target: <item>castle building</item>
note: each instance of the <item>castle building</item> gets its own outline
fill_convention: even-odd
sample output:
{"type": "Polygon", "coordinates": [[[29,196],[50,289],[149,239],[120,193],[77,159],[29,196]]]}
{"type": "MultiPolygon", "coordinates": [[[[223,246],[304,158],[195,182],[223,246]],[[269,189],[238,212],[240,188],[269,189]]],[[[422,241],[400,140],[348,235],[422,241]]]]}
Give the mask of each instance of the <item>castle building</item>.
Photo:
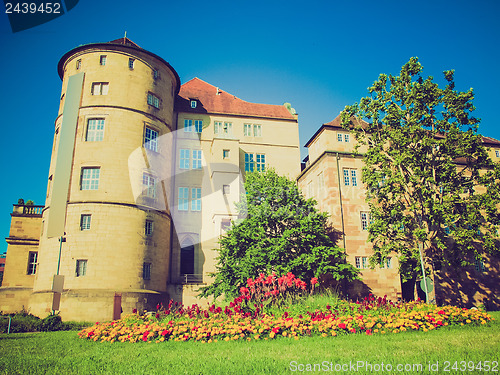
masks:
{"type": "MultiPolygon", "coordinates": [[[[368,240],[368,227],[370,223],[370,211],[366,200],[366,189],[362,182],[363,156],[366,146],[361,146],[355,154],[356,139],[353,134],[341,127],[341,120],[339,115],[334,120],[322,125],[305,145],[308,149],[308,155],[303,161],[301,174],[297,178],[298,186],[306,197],[316,199],[319,210],[328,212],[333,226],[344,233],[340,245],[346,250],[348,262],[356,266],[360,271],[361,280],[351,284],[347,293],[354,298],[372,293],[379,296],[387,295],[393,301],[400,299],[408,300],[414,298],[415,292],[414,283],[402,283],[398,271],[399,264],[396,256],[388,257],[385,263],[372,269],[369,264],[369,258],[373,253],[371,244],[368,240]]],[[[484,304],[492,308],[500,308],[500,259],[485,254],[483,263],[475,261],[475,265],[458,270],[434,267],[431,277],[435,286],[429,296],[438,303],[446,303],[471,307],[484,304]]],[[[495,161],[500,161],[500,141],[487,137],[483,137],[483,144],[488,148],[489,156],[495,161]]],[[[425,294],[420,293],[421,298],[425,299],[425,294]]]]}
{"type": "MultiPolygon", "coordinates": [[[[339,118],[322,126],[306,144],[309,152],[301,171],[298,117],[289,104],[279,105],[249,103],[196,77],[183,84],[174,68],[162,58],[141,48],[126,37],[109,42],[83,45],[70,50],[59,60],[58,71],[63,83],[58,115],[55,120],[54,137],[45,206],[14,205],[3,282],[0,292],[0,310],[6,312],[25,310],[42,317],[57,309],[64,320],[104,321],[119,318],[122,312],[154,310],[157,304],[172,299],[188,305],[198,302],[197,289],[211,282],[209,274],[215,270],[218,240],[237,216],[235,204],[243,192],[244,172],[273,169],[295,180],[306,197],[317,199],[319,210],[328,212],[333,226],[345,234],[338,245],[346,249],[349,261],[361,270],[362,280],[349,288],[350,297],[361,296],[369,292],[396,300],[402,296],[397,258],[393,257],[377,269],[368,269],[371,246],[368,242],[369,211],[361,178],[362,158],[354,153],[355,137],[340,126],[339,118]]],[[[489,273],[500,274],[498,263],[490,262],[462,277],[461,282],[471,282],[469,300],[478,301],[498,291],[489,273]]],[[[485,137],[494,159],[500,159],[500,142],[485,137]]],[[[448,274],[443,274],[442,283],[453,284],[448,274]]]]}
{"type": "Polygon", "coordinates": [[[58,116],[55,121],[54,141],[48,179],[46,203],[35,213],[25,212],[26,205],[14,206],[4,282],[0,295],[0,310],[7,311],[26,309],[38,316],[45,316],[55,308],[65,320],[107,320],[118,318],[122,311],[155,309],[157,304],[172,298],[186,303],[195,302],[196,289],[210,281],[207,274],[215,270],[215,252],[218,237],[236,215],[234,204],[242,191],[241,171],[260,170],[271,167],[293,179],[301,172],[297,115],[284,106],[249,103],[196,78],[181,86],[178,74],[163,58],[141,48],[126,37],[115,41],[79,46],[66,53],[59,62],[58,71],[63,83],[58,116]]]}

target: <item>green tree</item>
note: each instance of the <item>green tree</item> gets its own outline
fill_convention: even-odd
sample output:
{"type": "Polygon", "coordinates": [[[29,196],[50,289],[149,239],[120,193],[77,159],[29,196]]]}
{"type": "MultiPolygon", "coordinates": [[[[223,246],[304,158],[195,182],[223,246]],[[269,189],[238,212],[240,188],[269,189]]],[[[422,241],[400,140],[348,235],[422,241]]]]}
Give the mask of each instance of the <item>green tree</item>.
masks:
{"type": "Polygon", "coordinates": [[[313,277],[318,277],[329,274],[336,280],[354,280],[357,276],[357,271],[353,266],[346,263],[344,250],[334,245],[340,234],[327,223],[327,214],[318,212],[314,207],[315,201],[305,199],[294,182],[278,174],[272,169],[263,173],[259,172],[247,173],[244,185],[246,192],[236,206],[241,219],[235,222],[221,239],[216,271],[211,275],[216,278],[212,284],[201,289],[201,295],[205,297],[211,295],[233,297],[239,293],[239,288],[246,284],[247,279],[257,277],[260,273],[269,274],[274,272],[278,275],[283,275],[289,272],[307,282],[313,277]]]}
{"type": "Polygon", "coordinates": [[[368,90],[370,95],[361,99],[359,104],[347,106],[342,113],[343,127],[353,130],[364,156],[363,181],[367,188],[367,201],[370,207],[372,223],[369,227],[369,239],[373,244],[374,254],[371,259],[372,265],[383,262],[390,253],[399,254],[400,270],[404,280],[414,279],[420,271],[419,245],[423,247],[424,261],[428,266],[437,261],[454,266],[464,266],[482,257],[482,253],[498,253],[496,228],[499,223],[499,164],[492,161],[478,131],[479,120],[473,117],[473,90],[462,92],[455,90],[454,70],[444,71],[445,87],[441,89],[431,76],[425,79],[421,75],[422,67],[417,58],[413,58],[403,66],[399,76],[382,74],[368,90]]]}

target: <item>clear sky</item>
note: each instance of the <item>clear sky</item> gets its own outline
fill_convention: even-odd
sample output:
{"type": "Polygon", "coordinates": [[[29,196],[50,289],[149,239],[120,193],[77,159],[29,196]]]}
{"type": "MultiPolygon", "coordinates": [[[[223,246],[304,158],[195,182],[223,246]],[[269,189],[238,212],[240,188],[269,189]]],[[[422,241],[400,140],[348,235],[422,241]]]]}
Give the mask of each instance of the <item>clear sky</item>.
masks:
{"type": "MultiPolygon", "coordinates": [[[[476,94],[476,116],[481,118],[480,133],[500,140],[497,111],[500,97],[500,78],[496,70],[500,61],[500,2],[496,0],[454,1],[422,0],[417,2],[400,0],[358,1],[313,0],[191,1],[114,1],[80,0],[76,7],[66,14],[45,24],[12,34],[4,8],[0,14],[1,136],[2,183],[0,191],[0,254],[8,248],[3,238],[8,236],[12,206],[20,197],[44,205],[55,121],[61,92],[61,82],[57,72],[57,63],[64,53],[81,44],[110,41],[126,35],[134,42],[168,61],[178,71],[182,84],[196,76],[246,101],[279,105],[289,101],[299,114],[300,141],[303,146],[320,126],[336,117],[343,108],[367,95],[367,89],[381,73],[398,75],[402,65],[416,55],[424,67],[424,76],[432,75],[441,84],[443,70],[454,69],[457,88],[463,91],[473,87],[476,94]]],[[[308,154],[302,149],[302,158],[308,154]]]]}

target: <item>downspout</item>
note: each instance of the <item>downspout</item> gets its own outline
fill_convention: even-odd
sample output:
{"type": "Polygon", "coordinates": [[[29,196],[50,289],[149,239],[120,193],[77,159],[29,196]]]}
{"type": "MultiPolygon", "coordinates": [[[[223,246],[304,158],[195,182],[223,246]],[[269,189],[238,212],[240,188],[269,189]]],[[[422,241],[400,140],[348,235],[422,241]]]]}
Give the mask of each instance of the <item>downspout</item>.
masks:
{"type": "Polygon", "coordinates": [[[339,154],[337,151],[336,156],[337,172],[338,180],[339,194],[339,198],[341,214],[341,223],[343,238],[343,246],[345,250],[346,248],[345,231],[343,213],[342,195],[341,188],[340,168],[339,167],[339,154]]]}

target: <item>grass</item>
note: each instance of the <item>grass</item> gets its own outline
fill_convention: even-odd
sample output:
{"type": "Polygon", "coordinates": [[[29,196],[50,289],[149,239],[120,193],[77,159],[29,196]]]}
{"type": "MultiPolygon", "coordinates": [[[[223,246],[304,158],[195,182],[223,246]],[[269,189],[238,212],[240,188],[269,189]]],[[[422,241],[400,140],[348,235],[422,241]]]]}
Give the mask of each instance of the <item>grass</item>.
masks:
{"type": "MultiPolygon", "coordinates": [[[[500,360],[500,312],[493,312],[494,321],[488,326],[446,327],[428,332],[406,332],[394,334],[367,336],[363,335],[349,335],[337,337],[305,337],[298,340],[282,339],[270,341],[200,343],[196,342],[167,342],[159,344],[145,343],[102,343],[79,339],[76,332],[63,332],[0,334],[0,374],[281,374],[302,372],[298,364],[339,364],[360,363],[392,365],[395,374],[397,364],[409,365],[420,364],[424,367],[421,372],[417,367],[397,374],[444,373],[445,360],[449,362],[449,373],[463,373],[452,369],[453,362],[468,361],[479,362],[500,360]],[[438,371],[429,371],[429,364],[438,364],[438,371]]],[[[377,371],[362,366],[356,374],[372,374],[377,371]]],[[[467,373],[484,373],[485,371],[474,370],[467,373]]]]}

